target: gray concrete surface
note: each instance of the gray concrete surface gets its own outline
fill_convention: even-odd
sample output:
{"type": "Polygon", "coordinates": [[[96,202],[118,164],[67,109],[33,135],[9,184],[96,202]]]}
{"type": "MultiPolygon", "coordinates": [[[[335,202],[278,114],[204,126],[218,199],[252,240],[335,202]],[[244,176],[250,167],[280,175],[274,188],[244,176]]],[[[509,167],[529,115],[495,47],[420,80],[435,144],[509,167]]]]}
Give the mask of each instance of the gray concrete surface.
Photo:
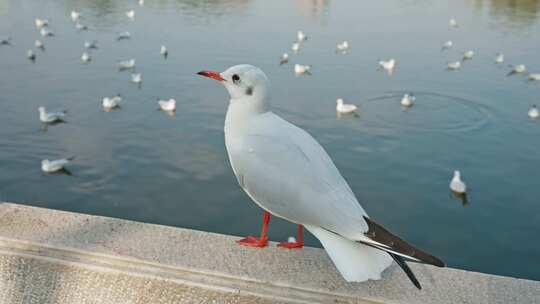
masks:
{"type": "Polygon", "coordinates": [[[362,283],[347,283],[342,279],[323,250],[309,247],[301,250],[282,250],[272,245],[264,249],[253,249],[236,246],[237,237],[94,216],[50,210],[7,203],[0,203],[0,303],[211,303],[476,303],[540,303],[540,282],[490,275],[447,268],[443,269],[415,264],[410,265],[425,289],[417,291],[397,267],[392,267],[384,273],[382,280],[362,283]]]}

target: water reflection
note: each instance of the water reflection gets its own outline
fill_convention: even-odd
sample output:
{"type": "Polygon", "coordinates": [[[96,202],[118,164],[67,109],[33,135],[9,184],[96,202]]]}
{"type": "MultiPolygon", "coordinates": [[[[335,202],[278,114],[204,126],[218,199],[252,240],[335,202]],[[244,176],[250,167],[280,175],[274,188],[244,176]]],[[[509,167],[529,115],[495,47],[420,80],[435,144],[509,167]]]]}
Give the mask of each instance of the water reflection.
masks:
{"type": "Polygon", "coordinates": [[[325,20],[328,15],[330,4],[330,0],[297,0],[296,2],[300,15],[301,15],[313,21],[318,21],[325,20]]]}
{"type": "Polygon", "coordinates": [[[476,12],[487,9],[488,14],[493,17],[493,20],[499,21],[504,25],[510,27],[525,27],[532,26],[535,22],[538,16],[538,12],[540,11],[540,0],[473,0],[472,3],[476,12]]]}
{"type": "Polygon", "coordinates": [[[177,0],[180,10],[184,11],[188,14],[192,15],[205,17],[210,16],[222,16],[232,14],[245,13],[247,10],[251,0],[177,0]]]}

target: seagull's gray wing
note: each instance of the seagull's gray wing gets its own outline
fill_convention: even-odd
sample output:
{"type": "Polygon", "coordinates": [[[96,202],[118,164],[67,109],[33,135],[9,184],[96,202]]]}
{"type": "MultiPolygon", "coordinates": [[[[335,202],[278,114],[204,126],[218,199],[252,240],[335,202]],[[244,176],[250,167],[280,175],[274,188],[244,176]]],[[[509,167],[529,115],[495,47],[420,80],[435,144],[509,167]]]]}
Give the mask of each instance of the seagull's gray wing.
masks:
{"type": "Polygon", "coordinates": [[[361,235],[369,229],[363,217],[367,215],[357,201],[352,191],[326,152],[308,133],[269,112],[265,117],[259,117],[250,126],[250,130],[232,149],[229,147],[233,168],[241,186],[258,204],[276,215],[297,223],[319,226],[353,239],[361,235]]]}

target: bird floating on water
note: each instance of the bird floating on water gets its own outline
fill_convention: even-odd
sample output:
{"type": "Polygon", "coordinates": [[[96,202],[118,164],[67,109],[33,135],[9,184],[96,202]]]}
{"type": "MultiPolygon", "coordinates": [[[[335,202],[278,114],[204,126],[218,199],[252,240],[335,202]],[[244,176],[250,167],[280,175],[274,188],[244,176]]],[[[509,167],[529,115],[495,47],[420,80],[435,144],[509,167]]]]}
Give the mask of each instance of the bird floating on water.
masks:
{"type": "Polygon", "coordinates": [[[496,64],[500,64],[504,62],[504,54],[500,53],[498,53],[495,58],[495,62],[496,64]]]}
{"type": "Polygon", "coordinates": [[[38,30],[40,30],[44,27],[48,26],[49,25],[49,21],[47,19],[43,19],[37,18],[35,20],[35,25],[38,30]]]}
{"type": "Polygon", "coordinates": [[[131,76],[131,82],[139,86],[140,87],[142,83],[142,74],[140,73],[132,73],[131,76]]]}
{"type": "Polygon", "coordinates": [[[139,5],[140,6],[144,6],[144,0],[140,0],[138,1],[139,5]]]}
{"type": "Polygon", "coordinates": [[[130,70],[135,68],[136,61],[134,60],[136,59],[128,59],[130,60],[119,61],[118,66],[119,66],[119,70],[123,71],[124,70],[130,70]]]}
{"type": "Polygon", "coordinates": [[[337,98],[336,103],[336,109],[337,113],[339,113],[346,114],[355,112],[358,108],[356,105],[352,104],[346,104],[342,98],[337,98]]]}
{"type": "Polygon", "coordinates": [[[312,66],[308,65],[295,64],[294,67],[294,71],[297,76],[307,74],[307,75],[311,75],[311,67],[312,66]]]}
{"type": "Polygon", "coordinates": [[[44,37],[51,37],[55,35],[54,32],[53,32],[46,27],[42,27],[40,31],[40,35],[44,37]]]}
{"type": "Polygon", "coordinates": [[[455,170],[454,173],[453,177],[450,183],[450,189],[454,192],[459,194],[463,194],[466,193],[467,188],[465,182],[464,183],[461,179],[461,175],[459,170],[455,170]]]}
{"type": "Polygon", "coordinates": [[[105,111],[107,111],[107,112],[111,110],[119,107],[123,99],[122,98],[120,95],[117,95],[113,97],[104,97],[102,101],[102,105],[105,111]]]}
{"type": "Polygon", "coordinates": [[[451,40],[447,40],[449,41],[444,42],[442,46],[442,50],[446,50],[452,48],[453,46],[453,42],[451,40]]]}
{"type": "Polygon", "coordinates": [[[386,71],[391,75],[393,72],[395,68],[396,64],[396,60],[394,59],[391,59],[387,60],[382,60],[378,62],[380,68],[384,69],[386,71]]]}
{"type": "Polygon", "coordinates": [[[449,25],[452,27],[456,28],[460,26],[459,25],[457,21],[455,20],[457,19],[451,18],[449,21],[449,25]]]}
{"type": "Polygon", "coordinates": [[[44,50],[45,46],[44,48],[44,43],[40,40],[35,40],[34,44],[36,48],[43,50],[44,50]]]}
{"type": "Polygon", "coordinates": [[[296,42],[292,44],[291,48],[296,55],[299,52],[300,48],[300,43],[296,42]]]}
{"type": "Polygon", "coordinates": [[[129,10],[131,11],[127,11],[125,14],[129,19],[134,20],[135,18],[135,11],[133,10],[129,10]]]}
{"type": "Polygon", "coordinates": [[[92,49],[98,49],[97,43],[99,42],[96,40],[91,41],[93,42],[85,41],[84,44],[84,48],[89,50],[92,49]]]}
{"type": "Polygon", "coordinates": [[[39,114],[39,118],[41,122],[51,124],[59,122],[65,122],[65,119],[67,111],[66,110],[51,112],[47,112],[45,108],[46,107],[41,106],[38,108],[39,114]]]}
{"type": "Polygon", "coordinates": [[[526,66],[523,64],[517,64],[519,65],[512,66],[511,65],[512,69],[507,75],[508,76],[516,74],[521,74],[526,72],[526,66]]]}
{"type": "Polygon", "coordinates": [[[34,50],[29,49],[27,52],[27,58],[33,62],[36,60],[36,54],[32,51],[34,50]]]}
{"type": "Polygon", "coordinates": [[[11,45],[11,37],[9,36],[5,37],[1,37],[0,40],[0,45],[11,45]]]}
{"type": "Polygon", "coordinates": [[[281,57],[280,58],[280,65],[282,65],[288,63],[289,59],[289,55],[287,53],[283,53],[281,57]]]}
{"type": "Polygon", "coordinates": [[[307,36],[303,31],[299,30],[297,33],[297,42],[301,43],[302,42],[306,41],[307,40],[307,36]]]}
{"type": "Polygon", "coordinates": [[[400,103],[402,106],[407,108],[412,107],[416,98],[412,93],[407,93],[406,95],[405,93],[400,102],[400,103]]]}
{"type": "Polygon", "coordinates": [[[528,77],[528,80],[531,81],[540,81],[540,73],[530,73],[528,77]]]}
{"type": "Polygon", "coordinates": [[[281,243],[280,248],[303,248],[303,226],[312,233],[321,243],[337,268],[346,281],[361,282],[370,279],[379,280],[383,271],[391,265],[393,260],[401,267],[414,285],[420,289],[420,284],[404,259],[442,267],[446,266],[440,259],[409,244],[387,230],[370,218],[358,202],[353,192],[322,146],[307,132],[271,112],[269,80],[261,70],[251,65],[237,65],[222,72],[202,71],[197,74],[220,81],[230,93],[230,101],[225,120],[225,141],[231,166],[240,186],[256,204],[263,208],[263,227],[260,237],[249,236],[236,242],[241,245],[252,247],[264,247],[268,245],[267,231],[271,214],[298,224],[298,239],[293,243],[281,243]]]}
{"type": "Polygon", "coordinates": [[[75,11],[71,11],[71,15],[70,15],[73,22],[77,22],[82,16],[80,12],[75,11]]]}
{"type": "Polygon", "coordinates": [[[123,40],[127,40],[131,38],[131,36],[130,32],[126,31],[124,32],[122,32],[118,34],[117,39],[118,41],[123,40]]]}
{"type": "Polygon", "coordinates": [[[340,53],[345,54],[347,53],[349,49],[349,45],[348,41],[344,41],[342,42],[337,44],[336,48],[336,52],[340,53]]]}
{"type": "Polygon", "coordinates": [[[461,65],[461,62],[460,61],[457,61],[453,62],[448,62],[447,65],[447,69],[450,70],[456,70],[460,69],[461,65]]]}
{"type": "Polygon", "coordinates": [[[474,55],[474,51],[473,50],[470,50],[466,51],[463,55],[463,59],[462,59],[463,61],[472,59],[474,55]]]}
{"type": "Polygon", "coordinates": [[[58,172],[65,169],[64,167],[74,159],[74,157],[70,157],[61,159],[54,160],[50,160],[46,159],[42,160],[41,164],[41,168],[43,172],[49,173],[53,173],[58,172]]]}
{"type": "Polygon", "coordinates": [[[528,112],[528,116],[532,119],[537,119],[540,115],[539,111],[536,105],[532,105],[528,112]]]}
{"type": "Polygon", "coordinates": [[[174,112],[176,109],[176,100],[171,98],[168,100],[162,99],[158,99],[158,104],[159,106],[162,111],[170,112],[174,112]]]}
{"type": "Polygon", "coordinates": [[[160,52],[161,55],[166,58],[168,57],[168,50],[165,45],[161,45],[160,52]]]}
{"type": "Polygon", "coordinates": [[[75,25],[76,29],[80,31],[84,31],[88,30],[88,27],[87,26],[82,24],[78,22],[75,25]]]}
{"type": "Polygon", "coordinates": [[[83,52],[81,56],[81,59],[83,63],[89,63],[91,61],[91,57],[88,52],[83,52]]]}

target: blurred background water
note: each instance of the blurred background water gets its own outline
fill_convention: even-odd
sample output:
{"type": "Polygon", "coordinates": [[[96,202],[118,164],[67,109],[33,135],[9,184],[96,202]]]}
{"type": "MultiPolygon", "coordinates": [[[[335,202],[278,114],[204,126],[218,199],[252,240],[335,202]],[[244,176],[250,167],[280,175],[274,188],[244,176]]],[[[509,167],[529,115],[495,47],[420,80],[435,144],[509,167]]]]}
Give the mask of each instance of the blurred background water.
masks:
{"type": "MultiPolygon", "coordinates": [[[[528,82],[524,76],[507,77],[508,64],[525,63],[531,72],[540,72],[539,52],[540,42],[539,1],[482,0],[456,1],[396,0],[373,1],[265,0],[147,0],[143,8],[136,1],[116,0],[74,1],[0,0],[0,34],[13,36],[12,46],[0,46],[0,199],[38,206],[236,235],[259,234],[262,212],[239,188],[228,163],[223,140],[223,122],[229,96],[222,87],[194,74],[201,69],[223,70],[238,63],[251,63],[263,69],[272,81],[274,111],[310,132],[327,150],[369,214],[379,222],[412,243],[443,258],[451,267],[540,280],[540,244],[537,240],[540,229],[540,123],[527,119],[527,108],[539,100],[540,84],[528,82]],[[50,176],[40,172],[40,159],[62,157],[75,154],[77,160],[70,166],[73,176],[50,176]],[[40,106],[69,109],[69,122],[42,130],[36,109],[40,106]],[[448,188],[453,169],[459,169],[470,187],[469,204],[464,206],[450,195],[448,188]],[[140,89],[129,83],[129,73],[117,71],[117,60],[137,59],[137,71],[143,73],[144,83],[140,89]],[[291,55],[290,63],[279,67],[279,55],[289,50],[299,28],[310,36],[298,55],[291,55]],[[337,96],[360,106],[359,117],[336,118],[335,103],[337,96]],[[126,101],[121,110],[105,113],[101,107],[101,98],[121,93],[126,101]],[[156,110],[156,97],[175,98],[179,104],[174,118],[156,110]],[[446,72],[446,61],[459,60],[467,49],[475,50],[475,58],[465,63],[460,71],[446,72]],[[34,18],[48,18],[56,37],[41,39],[34,25],[34,18]],[[392,77],[376,71],[378,59],[397,58],[398,66],[392,77]],[[99,40],[99,49],[91,52],[92,62],[86,65],[80,61],[84,40],[99,40]],[[69,16],[71,10],[81,11],[89,31],[77,32],[69,16]],[[313,76],[295,77],[291,69],[293,63],[313,64],[313,76]],[[403,112],[398,103],[402,94],[411,91],[417,96],[415,107],[403,112]],[[38,50],[35,64],[26,59],[26,52],[38,38],[45,42],[45,52],[38,50]],[[335,44],[347,39],[352,47],[348,55],[335,55],[335,44]],[[116,34],[123,31],[131,31],[132,40],[116,42],[116,34]],[[502,65],[494,65],[495,53],[504,52],[507,61],[502,65]],[[166,44],[171,54],[165,61],[159,54],[160,44],[166,44]],[[442,53],[442,42],[453,39],[455,48],[442,53]],[[129,8],[137,11],[134,23],[124,15],[129,8]],[[447,25],[452,16],[461,24],[456,30],[447,25]]],[[[292,224],[273,218],[270,227],[271,240],[282,241],[297,231],[292,224]]],[[[315,238],[308,235],[307,244],[320,247],[315,238]]]]}

